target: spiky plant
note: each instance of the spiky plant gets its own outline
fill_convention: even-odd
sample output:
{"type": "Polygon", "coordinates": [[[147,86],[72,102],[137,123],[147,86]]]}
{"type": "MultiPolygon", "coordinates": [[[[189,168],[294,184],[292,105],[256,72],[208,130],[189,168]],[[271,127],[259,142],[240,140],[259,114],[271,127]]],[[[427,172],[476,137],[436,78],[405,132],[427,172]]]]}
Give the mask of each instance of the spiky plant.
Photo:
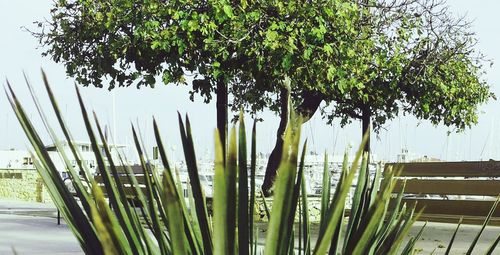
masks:
{"type": "MultiPolygon", "coordinates": [[[[247,155],[246,132],[244,118],[240,117],[239,132],[233,127],[230,133],[227,155],[223,155],[222,145],[215,131],[215,163],[213,215],[209,215],[203,189],[200,183],[190,121],[179,116],[180,133],[189,176],[192,198],[186,204],[179,179],[168,161],[157,122],[153,120],[154,134],[164,168],[159,173],[149,164],[136,130],[132,127],[135,144],[144,174],[145,188],[140,188],[139,182],[130,167],[126,167],[128,183],[132,183],[134,199],[142,206],[137,208],[130,201],[116,167],[127,162],[121,156],[118,162],[114,162],[105,135],[95,114],[89,115],[78,89],[76,91],[85,125],[105,187],[99,186],[82,159],[81,153],[76,147],[44,73],[44,84],[59,126],[71,149],[71,155],[66,154],[58,137],[44,114],[44,110],[32,88],[28,83],[33,100],[43,121],[45,127],[65,162],[76,192],[76,197],[67,188],[40,138],[39,128],[35,128],[9,83],[6,92],[14,111],[33,148],[34,163],[45,183],[55,204],[60,211],[86,254],[293,254],[379,254],[412,253],[418,236],[411,239],[401,248],[403,241],[415,219],[414,209],[401,204],[402,193],[395,199],[390,198],[394,184],[391,180],[395,172],[377,170],[374,179],[370,180],[366,157],[359,149],[350,167],[345,156],[340,180],[332,194],[328,188],[322,193],[319,232],[315,235],[311,234],[308,212],[308,204],[303,170],[307,143],[303,144],[299,160],[300,122],[299,117],[291,116],[290,124],[286,132],[283,153],[275,186],[275,190],[265,242],[260,244],[254,224],[256,152],[256,123],[253,124],[250,157],[250,192],[247,181],[247,155]],[[357,172],[358,179],[350,210],[344,207],[357,172]],[[295,214],[299,214],[300,224],[295,228],[295,214]],[[68,159],[73,157],[77,163],[75,168],[68,159]],[[312,244],[312,236],[318,236],[317,240],[312,244]],[[90,190],[83,184],[88,183],[90,190]],[[349,214],[348,221],[343,220],[349,214]]],[[[329,170],[325,159],[324,187],[330,186],[329,170]]]]}

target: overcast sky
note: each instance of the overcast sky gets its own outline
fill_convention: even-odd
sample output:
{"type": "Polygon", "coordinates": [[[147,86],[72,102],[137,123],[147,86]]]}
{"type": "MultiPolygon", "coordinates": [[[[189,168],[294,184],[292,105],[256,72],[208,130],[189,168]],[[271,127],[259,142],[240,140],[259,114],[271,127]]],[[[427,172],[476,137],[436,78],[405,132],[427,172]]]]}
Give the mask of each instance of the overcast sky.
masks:
{"type": "MultiPolygon", "coordinates": [[[[52,1],[33,0],[29,1],[16,1],[0,0],[0,72],[1,86],[8,79],[32,116],[37,116],[28,95],[22,72],[26,72],[45,105],[49,106],[42,89],[40,68],[45,70],[75,137],[81,140],[87,140],[76,99],[73,79],[66,77],[63,66],[41,56],[42,49],[37,49],[37,41],[20,27],[35,28],[31,22],[49,17],[49,11],[52,1]]],[[[212,151],[215,122],[215,104],[204,105],[200,97],[194,102],[188,101],[188,87],[158,84],[155,88],[120,88],[115,90],[115,107],[116,138],[118,143],[130,144],[131,140],[130,123],[138,124],[142,131],[146,144],[153,147],[154,141],[152,133],[152,116],[156,117],[169,148],[179,159],[182,154],[177,123],[177,111],[190,114],[199,157],[212,151]]],[[[500,127],[500,106],[498,101],[491,101],[482,107],[478,125],[463,133],[447,135],[448,128],[443,126],[434,127],[424,120],[418,121],[411,117],[399,117],[388,123],[372,143],[372,149],[377,154],[379,159],[393,160],[402,148],[407,148],[413,156],[427,156],[450,160],[475,160],[500,159],[500,136],[497,131],[500,127]]],[[[500,39],[498,25],[500,21],[500,2],[493,0],[486,1],[448,0],[452,11],[458,15],[466,15],[473,23],[473,29],[479,40],[478,49],[495,63],[492,68],[488,68],[486,78],[495,93],[500,96],[499,84],[500,80],[500,39]]],[[[312,120],[304,126],[303,133],[309,140],[309,149],[318,152],[341,153],[348,144],[357,145],[360,139],[360,123],[356,122],[342,129],[336,120],[332,126],[325,124],[318,112],[312,120]]],[[[0,95],[0,150],[9,148],[24,149],[29,145],[11,109],[3,92],[0,95]]],[[[102,122],[113,125],[113,94],[106,89],[89,88],[80,88],[89,107],[96,111],[102,122]]],[[[258,151],[269,152],[274,142],[278,119],[267,111],[260,115],[264,120],[258,127],[258,151]]]]}

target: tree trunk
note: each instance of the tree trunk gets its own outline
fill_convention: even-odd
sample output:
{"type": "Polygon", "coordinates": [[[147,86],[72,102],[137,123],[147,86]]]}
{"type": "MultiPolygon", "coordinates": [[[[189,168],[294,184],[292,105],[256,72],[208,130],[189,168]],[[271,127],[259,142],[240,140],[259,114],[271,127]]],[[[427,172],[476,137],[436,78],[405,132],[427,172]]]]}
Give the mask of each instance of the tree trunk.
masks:
{"type": "Polygon", "coordinates": [[[222,77],[217,78],[216,91],[216,100],[217,122],[217,127],[219,134],[220,139],[223,146],[223,154],[224,164],[226,158],[227,136],[228,110],[228,89],[222,77]]]}
{"type": "Polygon", "coordinates": [[[271,153],[267,164],[265,176],[262,187],[262,191],[266,197],[272,195],[272,188],[278,167],[281,160],[283,148],[284,140],[284,135],[289,119],[289,99],[290,91],[286,88],[282,88],[280,94],[280,99],[281,103],[280,108],[280,121],[276,136],[276,142],[274,148],[271,153]]]}
{"type": "MultiPolygon", "coordinates": [[[[281,159],[283,147],[283,141],[284,133],[288,124],[289,118],[289,108],[288,99],[289,91],[286,89],[282,89],[280,97],[281,105],[280,124],[277,133],[277,140],[268,160],[264,181],[262,187],[263,192],[266,197],[272,195],[272,188],[281,159]]],[[[319,107],[319,106],[323,98],[318,94],[306,91],[302,94],[304,99],[301,105],[299,105],[295,111],[302,116],[302,123],[307,122],[312,117],[319,107]]]]}
{"type": "MultiPolygon", "coordinates": [[[[370,134],[371,114],[370,107],[368,106],[364,106],[362,109],[362,136],[363,138],[365,134],[368,133],[368,135],[363,151],[369,154],[370,152],[370,134]]],[[[370,159],[368,155],[368,165],[369,163],[369,159],[370,159]]]]}

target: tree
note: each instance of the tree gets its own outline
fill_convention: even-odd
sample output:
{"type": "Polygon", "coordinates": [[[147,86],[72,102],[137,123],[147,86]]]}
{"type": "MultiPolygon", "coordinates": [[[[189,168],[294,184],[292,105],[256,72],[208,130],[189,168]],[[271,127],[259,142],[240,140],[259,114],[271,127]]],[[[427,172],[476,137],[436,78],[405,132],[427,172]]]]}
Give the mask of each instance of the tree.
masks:
{"type": "MultiPolygon", "coordinates": [[[[489,90],[489,86],[481,77],[483,73],[482,64],[487,62],[484,57],[474,49],[475,41],[474,34],[469,31],[469,23],[463,18],[453,18],[446,7],[442,2],[409,0],[395,1],[369,1],[359,0],[358,5],[362,12],[362,16],[358,22],[358,33],[364,36],[363,50],[351,49],[359,59],[355,64],[350,65],[349,75],[333,79],[328,86],[292,86],[291,96],[299,103],[295,109],[306,115],[305,122],[317,110],[321,102],[325,101],[330,107],[321,108],[324,117],[331,123],[336,118],[340,118],[342,127],[356,118],[362,120],[362,134],[369,130],[371,125],[376,133],[388,121],[401,114],[414,114],[417,118],[430,120],[434,124],[442,123],[447,126],[453,126],[460,130],[477,123],[478,106],[494,96],[489,90]],[[314,100],[307,101],[302,95],[314,95],[314,100]],[[305,103],[311,107],[306,112],[301,106],[305,103]]],[[[287,106],[279,101],[269,100],[261,95],[257,98],[258,102],[269,103],[271,109],[281,109],[281,120],[276,145],[270,156],[279,158],[281,154],[280,135],[287,123],[287,106]]],[[[269,160],[263,189],[269,195],[277,167],[269,160]]],[[[332,68],[341,72],[346,70],[341,68],[345,63],[345,59],[335,63],[324,63],[326,68],[329,64],[333,64],[332,68]]],[[[370,145],[369,140],[364,151],[369,151],[370,145]]]]}
{"type": "MultiPolygon", "coordinates": [[[[100,87],[107,83],[110,90],[117,86],[154,86],[158,77],[165,83],[187,84],[186,73],[193,76],[190,96],[191,100],[199,93],[207,103],[212,99],[212,92],[216,93],[217,123],[221,138],[225,140],[227,117],[228,93],[232,92],[236,102],[249,102],[259,109],[266,105],[249,98],[240,92],[250,88],[257,93],[279,94],[284,77],[290,77],[294,86],[304,88],[325,86],[325,80],[344,79],[348,65],[343,72],[334,72],[332,68],[323,71],[325,63],[333,63],[341,59],[350,59],[344,62],[356,63],[352,49],[365,42],[357,40],[359,32],[353,28],[360,16],[356,4],[343,0],[334,0],[306,3],[299,1],[243,1],[235,3],[222,0],[214,1],[169,1],[147,0],[139,2],[127,0],[118,1],[88,0],[72,1],[58,0],[51,11],[51,18],[47,21],[38,22],[41,31],[33,33],[47,49],[43,54],[65,65],[67,74],[75,77],[77,82],[86,86],[91,84],[100,87]]],[[[304,93],[304,101],[309,93],[304,93]]]]}
{"type": "MultiPolygon", "coordinates": [[[[473,33],[469,31],[470,23],[463,18],[454,18],[442,2],[434,1],[407,1],[393,2],[385,7],[367,5],[364,7],[372,9],[368,24],[374,28],[371,38],[375,43],[371,51],[373,59],[363,74],[364,86],[356,87],[340,96],[332,94],[327,101],[332,102],[333,110],[326,115],[330,122],[336,117],[340,117],[342,126],[354,119],[360,119],[362,123],[362,134],[368,131],[371,124],[376,133],[389,120],[400,114],[412,114],[420,119],[430,120],[433,125],[442,124],[455,127],[459,131],[477,123],[478,106],[495,96],[489,91],[489,86],[481,77],[483,73],[482,64],[487,62],[484,57],[474,49],[476,42],[473,33]]],[[[370,145],[368,141],[364,151],[369,151],[370,145]]]]}
{"type": "Polygon", "coordinates": [[[140,3],[133,1],[68,1],[62,0],[56,2],[51,12],[51,20],[38,22],[41,31],[34,33],[39,39],[41,44],[49,48],[42,54],[50,55],[52,59],[65,65],[67,74],[75,77],[77,82],[86,86],[91,84],[102,88],[106,82],[110,90],[117,86],[154,86],[158,77],[165,83],[187,84],[186,74],[191,74],[195,77],[192,81],[191,101],[198,92],[208,103],[212,98],[212,91],[217,95],[217,126],[220,132],[220,136],[224,141],[227,119],[227,85],[233,71],[230,67],[235,59],[231,57],[230,47],[219,49],[217,41],[226,41],[216,32],[223,27],[230,14],[219,1],[208,3],[183,3],[183,1],[170,1],[166,2],[146,0],[140,3]]]}

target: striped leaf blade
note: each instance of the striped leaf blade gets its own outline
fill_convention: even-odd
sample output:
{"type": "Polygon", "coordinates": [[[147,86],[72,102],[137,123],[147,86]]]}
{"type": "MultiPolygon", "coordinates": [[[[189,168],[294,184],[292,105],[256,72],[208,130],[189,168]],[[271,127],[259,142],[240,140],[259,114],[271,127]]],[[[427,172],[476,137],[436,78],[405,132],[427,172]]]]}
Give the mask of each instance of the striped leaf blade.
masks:
{"type": "Polygon", "coordinates": [[[180,199],[182,199],[177,192],[175,184],[172,178],[167,177],[167,174],[163,174],[163,185],[164,189],[163,198],[163,204],[165,208],[166,213],[168,217],[168,224],[169,234],[172,241],[172,254],[188,254],[188,249],[189,245],[185,235],[184,222],[183,218],[182,208],[180,204],[180,199]]]}
{"type": "Polygon", "coordinates": [[[332,205],[329,210],[328,215],[327,226],[324,231],[323,235],[319,236],[314,250],[314,254],[325,254],[327,251],[330,245],[338,224],[337,224],[339,219],[343,213],[346,199],[352,183],[354,179],[359,163],[363,151],[362,149],[367,140],[367,136],[366,133],[352,163],[351,168],[340,188],[338,194],[334,197],[332,201],[332,205]]]}
{"type": "Polygon", "coordinates": [[[199,178],[193,141],[189,119],[186,115],[186,128],[179,113],[178,116],[181,138],[187,167],[193,196],[195,199],[195,210],[197,219],[199,223],[200,230],[202,237],[203,253],[208,255],[212,253],[213,248],[212,237],[212,231],[209,224],[206,202],[199,178]]]}
{"type": "Polygon", "coordinates": [[[255,191],[256,186],[255,182],[256,168],[256,125],[257,121],[254,120],[252,131],[251,155],[250,178],[250,192],[249,211],[249,215],[250,219],[249,224],[250,237],[249,235],[250,254],[255,254],[256,250],[255,246],[258,240],[255,234],[254,227],[255,203],[256,189],[255,191]]]}
{"type": "Polygon", "coordinates": [[[300,137],[300,121],[296,121],[292,115],[289,126],[285,132],[282,159],[278,168],[278,172],[275,184],[275,190],[272,210],[271,211],[271,218],[269,222],[269,226],[266,238],[265,254],[284,254],[288,250],[290,237],[287,230],[288,226],[288,220],[290,216],[292,207],[292,200],[293,188],[295,184],[297,169],[297,164],[298,144],[300,137]]]}
{"type": "Polygon", "coordinates": [[[224,153],[222,148],[222,144],[220,140],[218,131],[214,131],[215,141],[215,151],[214,194],[213,206],[214,214],[214,236],[214,254],[227,254],[228,240],[228,233],[226,229],[226,220],[228,216],[227,208],[228,192],[227,181],[225,176],[224,157],[224,153]]]}
{"type": "Polygon", "coordinates": [[[243,111],[240,111],[239,121],[240,121],[238,137],[238,206],[238,254],[244,255],[249,254],[250,250],[250,239],[251,231],[249,228],[249,221],[248,180],[247,159],[247,155],[246,132],[243,111]]]}

